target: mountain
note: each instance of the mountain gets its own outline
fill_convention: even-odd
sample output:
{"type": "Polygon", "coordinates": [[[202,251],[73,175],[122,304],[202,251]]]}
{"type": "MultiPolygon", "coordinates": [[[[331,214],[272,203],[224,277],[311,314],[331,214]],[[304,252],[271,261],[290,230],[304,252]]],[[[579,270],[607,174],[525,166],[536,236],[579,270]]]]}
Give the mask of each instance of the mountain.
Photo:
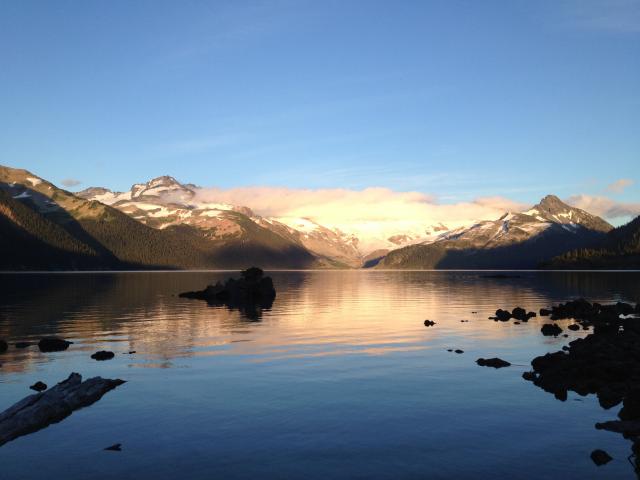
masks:
{"type": "Polygon", "coordinates": [[[195,185],[182,184],[171,176],[162,176],[143,183],[133,185],[128,192],[115,192],[97,186],[81,191],[76,195],[87,200],[97,201],[115,208],[147,226],[158,229],[181,226],[193,227],[207,237],[215,240],[244,239],[251,228],[256,231],[263,229],[292,244],[311,253],[315,258],[316,266],[358,268],[365,262],[372,251],[382,249],[389,250],[439,236],[448,231],[446,226],[439,224],[408,232],[379,233],[376,238],[362,238],[354,233],[322,225],[310,218],[288,217],[262,217],[245,206],[214,202],[201,198],[195,185]]]}
{"type": "MultiPolygon", "coordinates": [[[[68,252],[58,260],[53,253],[33,261],[6,267],[35,269],[71,268],[243,268],[257,263],[267,268],[305,268],[319,265],[318,259],[303,247],[258,226],[243,213],[233,211],[225,212],[232,220],[220,222],[214,235],[188,223],[171,223],[155,228],[107,204],[74,195],[24,170],[0,166],[0,190],[4,192],[4,205],[0,213],[2,233],[7,239],[23,237],[42,242],[68,252]],[[19,221],[17,212],[30,221],[19,221]],[[56,243],[50,243],[51,237],[62,238],[56,243]],[[28,223],[37,227],[25,228],[28,223]]],[[[145,188],[136,187],[129,193],[143,199],[150,198],[167,188],[177,199],[189,193],[168,186],[165,178],[164,183],[145,188]]],[[[100,195],[113,196],[107,191],[102,189],[100,195]]],[[[148,217],[153,220],[153,210],[148,217]]]]}
{"type": "Polygon", "coordinates": [[[543,264],[544,268],[576,269],[640,269],[640,215],[627,224],[610,231],[600,243],[592,248],[585,248],[573,250],[558,256],[543,264]]]}
{"type": "Polygon", "coordinates": [[[524,212],[516,213],[507,212],[498,219],[478,222],[471,226],[458,229],[440,235],[435,240],[391,251],[377,264],[377,268],[411,268],[426,269],[477,268],[481,269],[536,268],[539,263],[569,250],[594,245],[604,237],[613,227],[603,220],[584,211],[565,204],[556,196],[548,195],[532,208],[524,212]]]}

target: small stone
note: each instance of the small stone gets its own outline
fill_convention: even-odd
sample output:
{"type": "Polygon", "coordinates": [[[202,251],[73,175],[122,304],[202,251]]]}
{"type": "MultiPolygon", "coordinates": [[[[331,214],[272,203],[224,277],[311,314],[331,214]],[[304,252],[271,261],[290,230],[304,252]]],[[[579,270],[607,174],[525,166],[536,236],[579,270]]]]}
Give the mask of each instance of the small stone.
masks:
{"type": "Polygon", "coordinates": [[[103,361],[108,360],[114,358],[115,354],[113,352],[109,351],[99,351],[90,356],[92,357],[91,358],[96,360],[99,361],[103,361]]]}
{"type": "Polygon", "coordinates": [[[598,466],[604,465],[611,461],[612,457],[605,451],[600,449],[597,449],[592,452],[590,456],[593,462],[598,466]]]}
{"type": "Polygon", "coordinates": [[[488,359],[480,358],[476,362],[479,366],[483,366],[496,368],[501,368],[510,366],[511,364],[508,362],[499,358],[492,358],[488,359]]]}
{"type": "Polygon", "coordinates": [[[45,390],[48,388],[46,384],[40,381],[37,381],[35,384],[30,386],[29,388],[35,391],[40,392],[45,390]]]}

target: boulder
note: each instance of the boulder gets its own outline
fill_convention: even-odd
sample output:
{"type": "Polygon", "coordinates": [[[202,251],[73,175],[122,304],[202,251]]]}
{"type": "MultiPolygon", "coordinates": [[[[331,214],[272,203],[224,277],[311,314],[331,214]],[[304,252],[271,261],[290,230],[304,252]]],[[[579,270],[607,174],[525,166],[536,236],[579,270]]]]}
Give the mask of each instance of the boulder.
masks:
{"type": "Polygon", "coordinates": [[[542,334],[546,336],[556,336],[562,333],[562,329],[556,324],[544,324],[541,329],[542,334]]]}
{"type": "Polygon", "coordinates": [[[488,359],[480,358],[476,362],[479,366],[483,366],[496,368],[501,368],[510,366],[511,364],[508,362],[499,358],[492,358],[488,359]]]}
{"type": "Polygon", "coordinates": [[[507,321],[511,319],[512,315],[510,312],[502,309],[498,309],[495,313],[495,318],[500,321],[507,321]]]}
{"type": "Polygon", "coordinates": [[[112,359],[115,355],[114,352],[108,351],[99,351],[90,356],[93,359],[99,361],[103,361],[112,359]]]}
{"type": "Polygon", "coordinates": [[[424,325],[428,327],[433,326],[437,323],[433,321],[427,319],[427,320],[424,321],[424,325]]]}
{"type": "Polygon", "coordinates": [[[41,352],[54,352],[67,350],[70,344],[74,343],[61,338],[52,336],[43,338],[39,341],[38,346],[41,352]]]}
{"type": "Polygon", "coordinates": [[[611,461],[612,457],[605,451],[600,449],[593,450],[590,456],[593,462],[598,466],[604,465],[611,461]]]}

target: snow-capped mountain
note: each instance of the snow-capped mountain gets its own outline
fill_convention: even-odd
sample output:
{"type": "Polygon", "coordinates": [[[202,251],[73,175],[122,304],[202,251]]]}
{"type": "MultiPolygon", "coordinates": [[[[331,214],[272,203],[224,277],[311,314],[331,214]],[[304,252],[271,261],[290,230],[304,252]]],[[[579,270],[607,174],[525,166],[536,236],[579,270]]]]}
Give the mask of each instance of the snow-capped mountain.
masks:
{"type": "Polygon", "coordinates": [[[204,201],[197,195],[197,186],[190,184],[182,184],[171,176],[162,176],[145,183],[134,184],[128,192],[114,192],[97,186],[81,191],[77,195],[88,200],[94,200],[114,207],[146,225],[160,229],[178,225],[188,225],[201,229],[211,236],[216,237],[241,236],[249,221],[305,248],[316,255],[338,265],[357,267],[361,265],[365,256],[374,251],[387,251],[411,244],[435,240],[449,231],[442,223],[418,228],[408,228],[398,232],[379,231],[366,226],[348,231],[344,228],[322,225],[310,218],[288,217],[263,217],[255,214],[249,207],[204,201]]]}
{"type": "Polygon", "coordinates": [[[391,252],[380,262],[380,267],[387,268],[512,268],[516,265],[520,268],[534,268],[538,262],[567,250],[590,245],[614,227],[598,217],[564,203],[556,196],[548,195],[532,208],[526,211],[518,213],[507,212],[498,219],[481,221],[469,226],[442,233],[437,238],[391,252]]]}

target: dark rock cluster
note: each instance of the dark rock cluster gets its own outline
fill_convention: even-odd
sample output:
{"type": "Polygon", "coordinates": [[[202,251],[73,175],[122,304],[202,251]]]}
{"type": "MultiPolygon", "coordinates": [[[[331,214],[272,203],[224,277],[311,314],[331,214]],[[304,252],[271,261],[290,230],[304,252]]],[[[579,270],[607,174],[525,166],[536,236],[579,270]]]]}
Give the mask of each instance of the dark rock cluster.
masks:
{"type": "MultiPolygon", "coordinates": [[[[634,441],[634,452],[640,450],[640,319],[633,315],[640,315],[640,307],[621,302],[604,306],[581,299],[552,307],[549,314],[553,320],[572,319],[584,327],[593,327],[593,333],[570,342],[563,350],[534,358],[531,363],[533,369],[522,376],[537,386],[553,394],[560,400],[566,400],[569,390],[581,395],[596,394],[602,408],[608,409],[623,404],[618,416],[619,420],[601,423],[596,427],[620,433],[634,441]]],[[[601,464],[605,463],[603,454],[597,453],[594,462],[601,464]]]]}
{"type": "Polygon", "coordinates": [[[510,312],[507,310],[499,309],[495,312],[495,316],[489,318],[497,321],[501,321],[506,322],[513,318],[522,322],[527,322],[529,319],[537,316],[536,312],[528,312],[524,309],[520,307],[516,307],[510,312]]]}

